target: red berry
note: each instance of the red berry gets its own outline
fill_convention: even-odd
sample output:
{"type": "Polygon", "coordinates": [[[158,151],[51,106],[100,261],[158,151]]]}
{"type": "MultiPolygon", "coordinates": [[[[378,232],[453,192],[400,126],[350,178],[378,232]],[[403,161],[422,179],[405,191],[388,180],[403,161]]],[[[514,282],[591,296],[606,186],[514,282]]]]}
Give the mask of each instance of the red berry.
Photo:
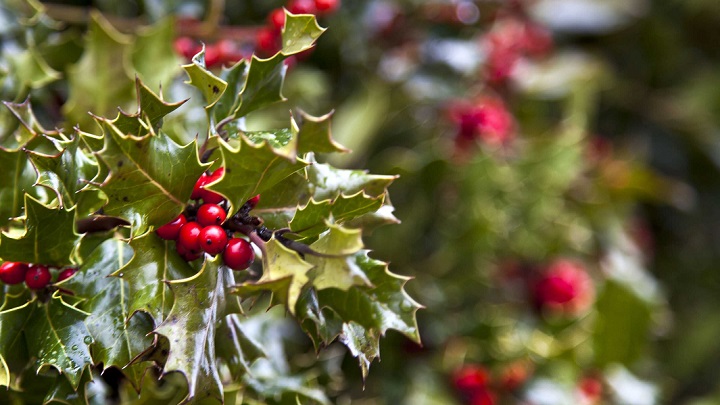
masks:
{"type": "Polygon", "coordinates": [[[4,262],[0,267],[0,280],[5,283],[12,285],[21,283],[25,278],[26,273],[28,270],[28,265],[24,263],[16,262],[4,262]]]}
{"type": "Polygon", "coordinates": [[[40,265],[34,265],[30,267],[25,275],[25,283],[30,289],[37,290],[45,288],[50,282],[51,278],[51,274],[49,270],[46,266],[40,265]]]}
{"type": "Polygon", "coordinates": [[[316,12],[316,8],[314,0],[292,0],[288,5],[288,9],[291,13],[296,14],[313,14],[316,12]]]}
{"type": "Polygon", "coordinates": [[[201,190],[203,185],[207,184],[209,176],[205,173],[203,173],[197,181],[194,187],[190,198],[196,200],[201,198],[201,190]]]}
{"type": "Polygon", "coordinates": [[[571,315],[582,311],[590,305],[594,294],[594,287],[591,279],[582,265],[571,260],[559,259],[549,265],[542,275],[533,286],[534,301],[540,307],[571,315]]]}
{"type": "Polygon", "coordinates": [[[202,251],[198,250],[189,250],[184,247],[180,243],[176,244],[176,250],[178,253],[184,260],[189,261],[193,261],[201,257],[202,255],[202,251]]]}
{"type": "Polygon", "coordinates": [[[197,210],[197,221],[201,226],[206,227],[213,225],[221,225],[225,220],[227,214],[223,208],[216,204],[204,204],[197,210]]]}
{"type": "Polygon", "coordinates": [[[272,27],[279,31],[284,27],[285,23],[285,11],[281,8],[276,8],[270,12],[268,17],[268,21],[272,27]]]}
{"type": "Polygon", "coordinates": [[[208,176],[204,184],[201,185],[199,193],[201,199],[202,198],[204,203],[218,204],[225,199],[219,194],[209,190],[205,190],[205,186],[215,182],[223,176],[224,172],[224,168],[220,167],[208,176]]]}
{"type": "Polygon", "coordinates": [[[59,273],[58,277],[56,282],[60,282],[71,277],[72,276],[77,272],[77,270],[73,268],[67,268],[59,273]]]}
{"type": "Polygon", "coordinates": [[[160,227],[156,230],[156,234],[161,238],[167,240],[176,240],[182,227],[187,223],[186,217],[182,213],[171,222],[170,222],[160,227]]]}
{"type": "Polygon", "coordinates": [[[315,7],[319,13],[329,13],[334,12],[338,8],[340,4],[340,0],[314,0],[315,7]]]}
{"type": "Polygon", "coordinates": [[[196,251],[196,252],[201,250],[200,243],[198,237],[202,228],[197,222],[189,222],[181,228],[178,237],[177,244],[186,250],[192,251],[196,251]]]}
{"type": "Polygon", "coordinates": [[[223,262],[229,267],[234,270],[243,270],[248,268],[254,260],[254,252],[249,242],[240,238],[231,238],[228,242],[224,252],[223,253],[223,262]]]}
{"type": "Polygon", "coordinates": [[[489,382],[489,373],[485,368],[475,365],[466,365],[454,373],[453,378],[453,382],[456,388],[461,391],[469,391],[476,390],[477,388],[486,386],[489,382]]]}
{"type": "Polygon", "coordinates": [[[217,225],[211,225],[202,229],[198,237],[202,250],[212,255],[220,253],[224,250],[227,243],[227,236],[223,228],[217,225]]]}

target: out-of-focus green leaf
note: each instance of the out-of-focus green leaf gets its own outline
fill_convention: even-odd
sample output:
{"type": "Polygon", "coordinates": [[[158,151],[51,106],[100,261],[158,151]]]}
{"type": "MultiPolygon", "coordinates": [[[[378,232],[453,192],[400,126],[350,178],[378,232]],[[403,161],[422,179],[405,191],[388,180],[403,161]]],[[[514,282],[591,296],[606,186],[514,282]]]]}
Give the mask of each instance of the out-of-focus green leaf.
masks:
{"type": "Polygon", "coordinates": [[[44,205],[26,193],[25,200],[26,232],[19,238],[12,238],[3,233],[0,237],[0,257],[5,261],[15,261],[29,263],[38,263],[61,266],[70,264],[75,262],[71,254],[82,237],[75,232],[74,211],[59,208],[55,209],[44,205]]]}
{"type": "Polygon", "coordinates": [[[167,337],[170,343],[170,352],[164,370],[165,374],[174,371],[182,371],[188,382],[189,392],[184,402],[207,400],[223,401],[223,390],[216,362],[216,326],[227,313],[226,299],[226,291],[234,282],[232,271],[225,266],[219,267],[220,258],[206,260],[200,272],[187,279],[169,281],[175,297],[170,314],[154,332],[167,337]]]}
{"type": "Polygon", "coordinates": [[[149,346],[153,340],[147,335],[153,330],[153,324],[146,314],[134,314],[129,311],[128,285],[124,279],[109,276],[123,266],[133,257],[132,249],[124,242],[110,238],[96,248],[85,260],[84,264],[74,276],[61,284],[61,288],[73,291],[76,296],[85,298],[80,307],[90,314],[85,322],[94,341],[91,352],[95,364],[102,363],[105,368],[113,366],[121,369],[133,385],[138,388],[146,366],[142,364],[125,367],[134,358],[149,346]]]}
{"type": "Polygon", "coordinates": [[[42,87],[60,78],[60,73],[51,68],[32,46],[24,51],[11,56],[8,60],[10,62],[12,71],[17,75],[17,79],[25,86],[34,89],[42,87]]]}
{"type": "Polygon", "coordinates": [[[88,368],[83,370],[78,387],[74,388],[63,375],[58,375],[45,396],[44,404],[53,403],[59,403],[73,405],[84,405],[88,404],[87,391],[87,384],[93,384],[91,369],[88,368]]]}
{"type": "Polygon", "coordinates": [[[225,362],[233,378],[238,380],[248,373],[252,364],[256,359],[267,356],[260,344],[247,335],[237,315],[231,314],[221,320],[217,329],[215,339],[216,354],[218,358],[225,362]]]}
{"type": "Polygon", "coordinates": [[[169,86],[173,78],[180,73],[180,60],[174,51],[173,42],[175,38],[175,20],[171,18],[166,18],[139,32],[133,44],[132,53],[133,66],[142,80],[153,88],[159,91],[162,85],[169,86]]]}
{"type": "Polygon", "coordinates": [[[101,14],[93,11],[88,33],[85,40],[85,51],[78,63],[69,68],[68,74],[69,90],[69,97],[63,108],[68,126],[78,125],[86,131],[94,126],[94,122],[88,111],[98,116],[109,116],[118,106],[125,108],[133,102],[133,89],[132,76],[129,72],[129,54],[130,38],[118,32],[111,25],[101,14]]]}
{"type": "Polygon", "coordinates": [[[619,363],[625,365],[630,365],[642,355],[645,349],[651,320],[651,313],[648,303],[617,282],[608,280],[605,285],[604,289],[598,297],[596,305],[598,314],[594,329],[594,345],[596,362],[602,365],[608,365],[614,363],[619,363]]]}
{"type": "Polygon", "coordinates": [[[295,15],[285,10],[285,24],[282,31],[282,53],[288,55],[299,53],[308,49],[312,48],[315,42],[325,30],[318,25],[316,18],[312,15],[295,15]]]}
{"type": "Polygon", "coordinates": [[[200,162],[194,142],[184,146],[177,145],[170,137],[162,133],[155,136],[146,136],[140,139],[121,133],[113,124],[106,120],[101,120],[105,132],[103,149],[94,153],[112,171],[99,188],[108,196],[108,203],[104,208],[105,214],[122,218],[131,223],[133,235],[141,235],[151,226],[160,226],[170,221],[182,212],[197,180],[206,168],[200,162]]]}

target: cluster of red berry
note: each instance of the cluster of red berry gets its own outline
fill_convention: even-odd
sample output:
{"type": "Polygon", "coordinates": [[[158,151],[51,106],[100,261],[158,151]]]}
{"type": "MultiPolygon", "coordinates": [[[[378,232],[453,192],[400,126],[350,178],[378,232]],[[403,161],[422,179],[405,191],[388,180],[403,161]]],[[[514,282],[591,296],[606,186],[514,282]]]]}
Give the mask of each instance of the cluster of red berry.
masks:
{"type": "MultiPolygon", "coordinates": [[[[281,49],[281,32],[285,24],[285,11],[281,8],[276,8],[269,13],[267,20],[267,25],[258,31],[255,38],[256,50],[260,55],[267,56],[273,55],[281,49]]],[[[287,10],[294,14],[305,14],[324,15],[331,14],[339,8],[340,4],[340,0],[290,0],[287,5],[287,10]]]]}
{"type": "MultiPolygon", "coordinates": [[[[234,232],[222,227],[227,217],[224,198],[220,195],[205,188],[205,186],[215,182],[221,178],[224,172],[224,168],[220,168],[209,174],[205,173],[197,180],[190,198],[197,201],[202,200],[202,204],[198,207],[192,206],[172,221],[160,227],[155,231],[161,239],[176,241],[176,249],[179,255],[188,262],[198,259],[205,253],[215,256],[222,253],[223,261],[227,266],[234,270],[243,270],[248,268],[254,260],[254,252],[250,243],[245,239],[234,237],[234,232]]],[[[244,203],[251,209],[255,207],[261,197],[257,195],[244,203]]]]}
{"type": "MultiPolygon", "coordinates": [[[[12,262],[8,261],[0,264],[0,281],[10,285],[18,284],[24,281],[28,288],[35,290],[39,290],[48,286],[52,279],[52,273],[49,267],[41,264],[30,264],[19,262],[12,262]]],[[[78,271],[74,268],[66,268],[58,271],[55,282],[59,282],[69,278],[78,271]]]]}
{"type": "Polygon", "coordinates": [[[473,102],[465,101],[457,101],[452,103],[448,109],[450,118],[457,126],[457,133],[455,139],[456,148],[459,152],[468,150],[468,146],[477,139],[491,146],[498,146],[506,144],[513,139],[514,132],[514,118],[500,98],[485,96],[473,102]]]}

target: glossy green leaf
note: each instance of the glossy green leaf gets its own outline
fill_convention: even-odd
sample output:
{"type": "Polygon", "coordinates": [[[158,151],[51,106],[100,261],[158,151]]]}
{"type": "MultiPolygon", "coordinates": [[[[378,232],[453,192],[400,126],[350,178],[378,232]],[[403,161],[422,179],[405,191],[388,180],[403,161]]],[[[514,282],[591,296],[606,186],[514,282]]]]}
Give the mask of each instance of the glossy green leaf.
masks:
{"type": "Polygon", "coordinates": [[[72,405],[83,405],[88,404],[87,394],[89,385],[95,384],[92,379],[91,369],[87,368],[83,371],[78,387],[74,388],[63,375],[58,375],[45,396],[44,400],[44,404],[53,403],[60,403],[72,405]]]}
{"type": "Polygon", "coordinates": [[[332,138],[331,131],[331,121],[332,113],[317,117],[312,116],[300,110],[301,123],[299,127],[298,140],[298,153],[303,154],[312,152],[319,153],[324,153],[341,152],[346,153],[350,151],[338,143],[332,138]]]}
{"type": "Polygon", "coordinates": [[[112,122],[121,133],[141,137],[150,134],[154,134],[158,132],[162,124],[164,117],[174,111],[188,100],[175,103],[169,103],[164,101],[161,95],[156,94],[149,88],[137,77],[135,83],[137,98],[137,111],[132,114],[128,114],[121,110],[112,122]]]}
{"type": "Polygon", "coordinates": [[[362,192],[359,192],[351,196],[340,195],[332,201],[328,200],[317,202],[312,198],[304,207],[297,208],[289,227],[294,231],[305,237],[318,235],[328,229],[325,221],[332,221],[333,223],[342,224],[369,213],[377,211],[383,205],[384,195],[374,198],[366,195],[362,192]]]}
{"type": "Polygon", "coordinates": [[[263,257],[263,274],[257,282],[242,284],[234,290],[240,294],[262,291],[271,291],[273,295],[273,301],[283,303],[291,313],[295,314],[295,307],[303,287],[309,280],[307,273],[313,266],[305,261],[295,252],[285,247],[274,238],[265,244],[265,253],[263,257]]]}
{"type": "Polygon", "coordinates": [[[238,95],[238,99],[239,105],[233,113],[233,118],[237,119],[245,116],[251,112],[262,108],[277,102],[286,100],[281,94],[282,85],[287,68],[283,63],[285,59],[280,53],[269,59],[261,59],[253,56],[250,62],[245,85],[238,95]]]}
{"type": "Polygon", "coordinates": [[[318,25],[315,16],[311,15],[295,15],[286,11],[285,24],[282,33],[282,53],[287,55],[299,53],[308,49],[312,48],[315,42],[325,30],[318,25]]]}
{"type": "Polygon", "coordinates": [[[366,378],[369,372],[369,368],[372,361],[380,356],[380,349],[379,345],[380,337],[377,330],[372,329],[368,329],[355,322],[351,321],[342,325],[342,330],[339,337],[340,341],[347,346],[351,354],[358,359],[363,377],[366,378]]]}
{"type": "Polygon", "coordinates": [[[170,343],[170,352],[163,371],[166,374],[173,371],[180,371],[187,378],[189,393],[183,402],[207,400],[215,400],[220,403],[223,399],[222,383],[217,369],[215,344],[217,323],[226,315],[227,310],[225,298],[227,289],[234,283],[234,278],[231,270],[225,266],[219,267],[220,258],[206,260],[200,272],[188,279],[169,281],[175,297],[170,314],[154,332],[167,337],[170,343]]]}
{"type": "Polygon", "coordinates": [[[328,231],[321,235],[319,239],[309,246],[315,251],[323,254],[341,257],[323,257],[312,255],[307,255],[304,260],[315,266],[312,272],[313,276],[313,286],[318,290],[333,288],[346,290],[355,285],[373,286],[362,269],[363,262],[366,257],[364,252],[357,254],[363,247],[360,229],[346,229],[332,224],[328,231]]]}
{"type": "Polygon", "coordinates": [[[36,307],[28,292],[29,291],[25,291],[16,295],[5,295],[2,307],[0,307],[0,333],[0,386],[10,386],[14,377],[20,373],[26,365],[29,360],[29,356],[26,342],[23,333],[36,307]]]}
{"type": "Polygon", "coordinates": [[[22,151],[7,151],[0,147],[0,166],[4,168],[2,176],[0,176],[0,227],[4,227],[10,218],[21,216],[24,205],[24,193],[28,192],[34,195],[38,195],[33,186],[37,177],[29,160],[26,153],[22,151]]]}
{"type": "Polygon", "coordinates": [[[147,136],[139,139],[122,133],[109,121],[101,120],[105,132],[103,149],[94,154],[112,171],[99,188],[108,196],[108,203],[104,208],[105,215],[121,217],[131,223],[133,235],[143,234],[150,226],[160,226],[170,221],[182,212],[197,180],[205,169],[200,163],[194,142],[184,146],[177,145],[170,137],[162,133],[155,136],[147,136]]]}
{"type": "Polygon", "coordinates": [[[205,48],[203,47],[202,51],[193,57],[192,63],[184,65],[182,67],[190,79],[187,83],[199,89],[203,95],[208,108],[212,107],[220,98],[229,84],[215,75],[211,71],[206,68],[205,59],[205,48]]]}
{"type": "Polygon", "coordinates": [[[133,255],[132,249],[124,242],[110,238],[99,246],[86,258],[84,263],[75,276],[61,284],[61,288],[73,291],[75,295],[86,299],[81,304],[81,308],[90,314],[85,322],[94,341],[91,352],[95,364],[102,363],[105,368],[113,366],[122,370],[136,388],[140,386],[140,382],[146,366],[141,364],[124,367],[134,358],[151,345],[153,339],[147,335],[153,330],[153,323],[146,314],[134,314],[130,313],[127,282],[120,278],[109,276],[130,261],[133,255]]]}
{"type": "Polygon", "coordinates": [[[262,347],[259,343],[255,341],[246,333],[245,329],[237,315],[232,314],[223,318],[220,322],[217,328],[215,340],[216,354],[219,359],[225,362],[234,380],[238,380],[248,373],[253,362],[259,358],[267,356],[262,347]]]}
{"type": "Polygon", "coordinates": [[[44,205],[32,197],[25,194],[26,231],[20,238],[12,238],[3,233],[0,237],[0,258],[6,261],[16,261],[30,263],[39,263],[62,266],[74,263],[72,254],[81,237],[75,232],[74,211],[59,208],[55,209],[44,205]]]}
{"type": "Polygon", "coordinates": [[[280,155],[267,143],[256,145],[242,138],[238,148],[233,147],[223,141],[220,142],[222,161],[225,171],[220,181],[206,187],[225,196],[230,203],[229,215],[231,215],[251,197],[261,193],[307,165],[307,163],[299,159],[292,161],[280,155]]]}
{"type": "Polygon", "coordinates": [[[128,313],[132,315],[135,311],[143,311],[150,314],[156,324],[162,322],[170,311],[173,303],[173,295],[165,281],[188,278],[195,273],[191,266],[178,255],[173,242],[161,240],[154,232],[151,232],[131,240],[130,245],[134,252],[132,259],[123,267],[112,274],[128,282],[127,298],[128,302],[128,313]]]}
{"type": "Polygon", "coordinates": [[[72,141],[62,142],[61,144],[65,149],[60,153],[53,156],[30,152],[28,156],[37,173],[36,183],[46,187],[56,194],[61,207],[71,208],[75,206],[82,194],[80,190],[86,188],[88,184],[96,175],[98,171],[97,163],[85,154],[79,147],[79,138],[75,137],[72,141]]]}
{"type": "Polygon", "coordinates": [[[36,307],[30,319],[25,328],[26,341],[30,353],[37,358],[36,365],[38,369],[48,365],[57,369],[63,373],[71,383],[73,389],[77,390],[80,383],[84,369],[88,366],[93,364],[90,353],[89,344],[93,342],[90,333],[85,325],[84,320],[87,314],[71,306],[56,294],[45,304],[34,302],[36,307]]]}
{"type": "Polygon", "coordinates": [[[119,106],[125,108],[133,102],[133,83],[129,68],[130,62],[130,54],[129,49],[131,42],[130,38],[120,33],[98,12],[93,12],[85,42],[85,51],[78,63],[70,67],[68,72],[69,92],[69,98],[63,106],[63,111],[68,121],[68,126],[79,124],[80,128],[87,130],[94,128],[95,124],[88,111],[98,116],[110,116],[119,106]]]}
{"type": "Polygon", "coordinates": [[[377,197],[385,193],[387,188],[397,177],[385,175],[370,175],[366,171],[356,170],[337,169],[329,165],[325,164],[314,163],[307,168],[307,176],[310,184],[309,188],[315,200],[320,201],[326,199],[333,199],[342,194],[347,196],[356,194],[361,191],[371,197],[377,197]]]}

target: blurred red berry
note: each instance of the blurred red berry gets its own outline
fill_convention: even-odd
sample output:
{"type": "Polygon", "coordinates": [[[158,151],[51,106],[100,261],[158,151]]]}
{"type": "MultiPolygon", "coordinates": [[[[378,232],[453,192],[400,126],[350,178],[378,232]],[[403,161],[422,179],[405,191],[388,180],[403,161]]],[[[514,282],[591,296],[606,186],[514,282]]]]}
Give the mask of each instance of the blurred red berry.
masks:
{"type": "Polygon", "coordinates": [[[485,385],[489,384],[489,373],[485,368],[477,365],[465,365],[453,374],[453,383],[456,389],[463,391],[472,390],[485,385]]]}
{"type": "Polygon", "coordinates": [[[501,100],[490,97],[483,97],[473,103],[463,101],[452,104],[449,111],[450,117],[457,124],[458,130],[455,141],[457,149],[466,149],[476,138],[491,146],[499,146],[509,142],[513,139],[514,119],[501,100]]]}
{"type": "Polygon", "coordinates": [[[314,0],[316,10],[317,9],[318,13],[325,14],[331,13],[335,11],[339,8],[340,4],[340,0],[314,0]]]}
{"type": "Polygon", "coordinates": [[[280,34],[273,29],[269,27],[263,27],[257,31],[255,40],[256,46],[256,51],[263,56],[268,56],[272,55],[276,53],[280,50],[280,34]]]}
{"type": "Polygon", "coordinates": [[[211,68],[221,64],[221,54],[219,48],[214,44],[206,45],[205,50],[205,64],[207,68],[211,68]]]}
{"type": "Polygon", "coordinates": [[[502,389],[506,391],[513,391],[522,386],[529,377],[530,371],[528,364],[522,361],[517,361],[507,365],[501,370],[499,378],[499,384],[502,389]]]}
{"type": "Polygon", "coordinates": [[[291,0],[288,5],[288,9],[291,13],[296,14],[314,14],[316,11],[315,0],[291,0]]]}
{"type": "Polygon", "coordinates": [[[570,315],[576,314],[586,309],[590,304],[594,295],[594,288],[592,280],[582,265],[571,260],[559,259],[549,265],[540,278],[535,282],[533,289],[534,301],[539,308],[544,308],[570,315]]]}
{"type": "Polygon", "coordinates": [[[280,31],[282,30],[285,24],[285,18],[286,20],[285,11],[283,8],[277,8],[272,10],[268,16],[268,21],[275,30],[280,31]]]}
{"type": "Polygon", "coordinates": [[[177,54],[183,56],[186,60],[190,60],[197,53],[201,50],[201,46],[197,42],[191,38],[187,37],[180,37],[174,40],[174,48],[177,54]]]}
{"type": "Polygon", "coordinates": [[[0,266],[0,280],[6,284],[12,285],[21,283],[25,280],[25,276],[28,270],[28,265],[24,263],[18,262],[12,262],[8,261],[3,263],[0,266]]]}
{"type": "Polygon", "coordinates": [[[591,376],[586,376],[582,378],[578,384],[578,388],[581,394],[584,398],[586,402],[593,403],[598,403],[602,397],[603,389],[602,382],[598,378],[591,376]]]}

